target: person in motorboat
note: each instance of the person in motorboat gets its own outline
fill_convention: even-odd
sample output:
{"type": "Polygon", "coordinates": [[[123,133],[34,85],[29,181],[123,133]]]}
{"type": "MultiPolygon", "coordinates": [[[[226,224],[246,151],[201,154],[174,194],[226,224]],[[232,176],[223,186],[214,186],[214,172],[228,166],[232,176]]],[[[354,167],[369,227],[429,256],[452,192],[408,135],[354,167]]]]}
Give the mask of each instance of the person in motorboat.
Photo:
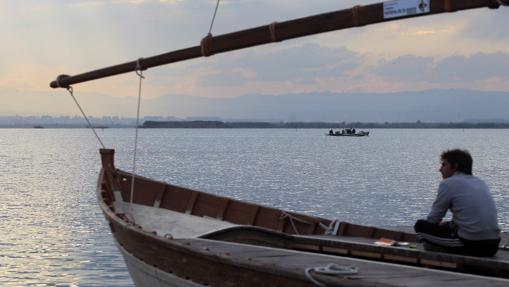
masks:
{"type": "Polygon", "coordinates": [[[417,239],[424,242],[424,249],[473,256],[492,256],[496,254],[500,240],[500,229],[498,225],[496,206],[489,189],[485,182],[472,174],[473,161],[469,152],[465,150],[454,149],[446,151],[441,154],[441,166],[439,170],[443,178],[438,187],[438,194],[426,219],[418,220],[414,227],[417,234],[417,239]],[[452,221],[442,221],[448,210],[452,211],[452,221]]]}
{"type": "Polygon", "coordinates": [[[329,131],[329,135],[333,135],[334,133],[333,129],[330,129],[329,131]]]}

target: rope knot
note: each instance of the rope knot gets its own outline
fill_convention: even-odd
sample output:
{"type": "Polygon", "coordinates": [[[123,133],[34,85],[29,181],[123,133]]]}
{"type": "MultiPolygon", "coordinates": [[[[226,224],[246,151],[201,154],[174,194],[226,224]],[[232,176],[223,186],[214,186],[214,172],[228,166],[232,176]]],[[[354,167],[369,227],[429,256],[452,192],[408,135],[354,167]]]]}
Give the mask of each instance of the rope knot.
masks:
{"type": "Polygon", "coordinates": [[[136,73],[139,77],[144,79],[144,77],[142,73],[146,69],[142,67],[141,60],[142,62],[143,58],[138,58],[136,62],[135,73],[136,71],[136,73]]]}

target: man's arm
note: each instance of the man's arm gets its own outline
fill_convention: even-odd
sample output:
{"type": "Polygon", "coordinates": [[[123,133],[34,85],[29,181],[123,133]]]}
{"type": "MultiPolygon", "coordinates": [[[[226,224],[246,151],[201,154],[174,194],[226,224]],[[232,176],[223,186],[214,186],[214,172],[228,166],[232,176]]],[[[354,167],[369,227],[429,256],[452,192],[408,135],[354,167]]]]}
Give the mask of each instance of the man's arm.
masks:
{"type": "Polygon", "coordinates": [[[439,186],[437,196],[433,204],[430,212],[427,217],[428,222],[436,223],[440,223],[450,206],[451,202],[450,190],[449,189],[446,182],[442,181],[439,186]]]}

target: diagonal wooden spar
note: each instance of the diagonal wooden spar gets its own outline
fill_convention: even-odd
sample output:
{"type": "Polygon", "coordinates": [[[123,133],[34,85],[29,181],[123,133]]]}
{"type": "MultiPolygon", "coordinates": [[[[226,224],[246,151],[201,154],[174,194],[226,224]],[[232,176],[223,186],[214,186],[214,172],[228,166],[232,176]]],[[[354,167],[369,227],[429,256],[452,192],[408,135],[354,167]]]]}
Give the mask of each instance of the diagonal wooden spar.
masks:
{"type": "MultiPolygon", "coordinates": [[[[326,32],[379,23],[408,18],[479,8],[486,8],[496,9],[503,5],[509,5],[509,0],[429,0],[429,9],[425,13],[405,15],[405,14],[395,17],[388,17],[386,7],[390,5],[407,2],[406,0],[395,0],[363,6],[356,6],[352,8],[291,20],[279,23],[275,22],[269,25],[261,26],[244,30],[216,36],[209,35],[202,40],[200,45],[133,61],[72,76],[64,75],[58,76],[56,80],[50,83],[51,88],[68,88],[70,85],[130,72],[191,59],[264,44],[326,32]]],[[[420,2],[426,4],[426,0],[420,2]]]]}

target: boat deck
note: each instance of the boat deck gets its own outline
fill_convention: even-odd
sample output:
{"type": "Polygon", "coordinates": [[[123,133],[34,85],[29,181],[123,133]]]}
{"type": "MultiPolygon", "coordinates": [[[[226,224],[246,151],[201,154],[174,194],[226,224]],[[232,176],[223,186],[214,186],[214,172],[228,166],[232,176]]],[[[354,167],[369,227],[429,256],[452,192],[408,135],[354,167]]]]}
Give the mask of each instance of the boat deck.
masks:
{"type": "Polygon", "coordinates": [[[319,254],[243,244],[203,239],[182,239],[184,244],[207,250],[211,255],[228,256],[237,260],[240,265],[244,261],[266,267],[275,272],[285,272],[288,276],[305,277],[305,268],[322,267],[332,263],[342,266],[357,266],[359,270],[358,274],[342,277],[316,274],[312,272],[314,278],[331,286],[452,286],[508,286],[509,279],[487,277],[411,266],[406,266],[382,262],[378,262],[360,259],[319,254]]]}
{"type": "MultiPolygon", "coordinates": [[[[320,238],[326,239],[352,243],[361,243],[369,245],[373,245],[376,240],[371,238],[360,237],[350,236],[324,236],[320,238]]],[[[492,257],[488,257],[489,259],[501,261],[505,261],[509,262],[509,248],[505,249],[500,248],[496,255],[492,257]]],[[[422,244],[410,244],[410,247],[398,246],[392,248],[408,249],[412,249],[425,252],[424,248],[422,244]]],[[[509,239],[507,235],[504,235],[501,242],[501,246],[507,244],[507,243],[502,244],[504,242],[508,241],[509,239]]]]}
{"type": "MultiPolygon", "coordinates": [[[[377,239],[357,236],[304,235],[288,235],[254,227],[236,227],[205,235],[203,238],[226,242],[231,242],[276,248],[287,250],[303,251],[309,253],[325,254],[340,257],[354,258],[412,266],[430,268],[509,279],[509,249],[500,249],[495,257],[477,257],[457,255],[446,253],[425,251],[422,245],[415,242],[406,247],[390,246],[378,246],[374,244],[377,239]]],[[[503,240],[507,240],[506,234],[503,240]]]]}

